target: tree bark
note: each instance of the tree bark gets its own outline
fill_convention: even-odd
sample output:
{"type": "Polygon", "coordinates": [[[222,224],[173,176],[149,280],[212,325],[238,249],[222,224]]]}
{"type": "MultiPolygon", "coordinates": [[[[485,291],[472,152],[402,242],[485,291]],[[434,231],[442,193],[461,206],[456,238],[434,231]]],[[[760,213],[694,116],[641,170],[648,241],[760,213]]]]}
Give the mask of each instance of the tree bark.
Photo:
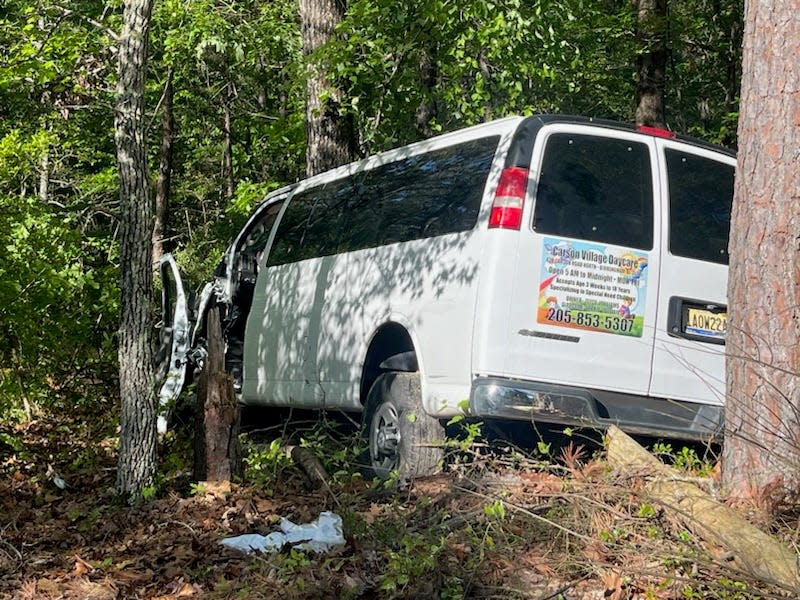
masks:
{"type": "Polygon", "coordinates": [[[39,199],[44,203],[49,200],[49,180],[50,174],[49,153],[48,149],[43,155],[40,162],[39,184],[38,193],[39,199]]]}
{"type": "Polygon", "coordinates": [[[152,209],[147,164],[144,113],[144,93],[149,25],[153,0],[127,0],[124,6],[122,33],[120,37],[118,62],[119,76],[116,93],[115,138],[120,184],[120,326],[119,330],[120,438],[116,490],[135,502],[141,497],[143,489],[152,483],[156,465],[156,399],[151,331],[150,306],[152,294],[152,209]]]}
{"type": "Polygon", "coordinates": [[[326,170],[352,161],[355,156],[355,137],[352,116],[340,114],[342,94],[314,59],[313,53],[333,37],[336,26],[344,16],[345,8],[345,0],[300,0],[300,12],[303,48],[303,54],[307,61],[306,134],[307,143],[306,158],[308,177],[326,170]]]}
{"type": "Polygon", "coordinates": [[[237,407],[232,376],[224,370],[225,356],[225,345],[223,339],[218,306],[210,309],[207,316],[208,356],[198,384],[195,438],[195,460],[194,473],[196,479],[214,482],[229,481],[241,472],[241,456],[238,444],[237,407]]]}
{"type": "Polygon", "coordinates": [[[162,114],[162,133],[158,177],[156,186],[155,219],[152,238],[153,253],[152,260],[153,265],[157,265],[164,252],[164,239],[166,234],[169,206],[174,138],[173,85],[173,73],[170,69],[163,93],[162,114]]]}
{"type": "Polygon", "coordinates": [[[231,106],[233,95],[231,91],[232,83],[228,83],[226,91],[226,95],[224,103],[224,120],[223,125],[224,139],[222,169],[225,188],[225,197],[229,200],[233,198],[235,193],[235,185],[233,169],[233,144],[232,125],[231,106]]]}
{"type": "Polygon", "coordinates": [[[784,495],[800,492],[800,279],[800,175],[798,151],[800,147],[800,71],[797,60],[800,55],[800,13],[795,0],[749,0],[746,8],[741,99],[738,134],[739,149],[730,239],[729,300],[729,323],[727,339],[727,393],[725,417],[724,483],[734,497],[756,500],[766,509],[775,509],[784,495]]]}
{"type": "Polygon", "coordinates": [[[415,112],[415,121],[416,127],[420,135],[424,138],[429,138],[437,134],[431,126],[432,122],[437,116],[437,109],[434,91],[436,87],[438,76],[438,70],[433,53],[424,49],[420,51],[419,66],[421,81],[425,95],[423,100],[415,112]]]}
{"type": "Polygon", "coordinates": [[[637,62],[638,75],[636,93],[636,124],[662,128],[666,127],[664,103],[667,57],[667,41],[668,25],[667,0],[638,0],[638,34],[640,53],[637,62]]]}

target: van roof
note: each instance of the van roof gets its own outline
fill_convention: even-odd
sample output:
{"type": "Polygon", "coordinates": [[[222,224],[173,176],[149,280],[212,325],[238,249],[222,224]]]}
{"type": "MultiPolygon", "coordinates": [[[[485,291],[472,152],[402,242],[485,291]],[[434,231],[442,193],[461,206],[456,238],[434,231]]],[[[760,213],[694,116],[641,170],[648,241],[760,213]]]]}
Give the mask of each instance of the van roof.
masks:
{"type": "MultiPolygon", "coordinates": [[[[529,167],[530,159],[532,155],[532,143],[538,130],[546,124],[557,123],[567,123],[586,124],[603,128],[636,133],[652,137],[656,136],[655,129],[651,132],[639,130],[635,124],[591,117],[556,114],[538,114],[529,117],[511,116],[459,129],[403,146],[383,151],[359,160],[301,180],[294,184],[304,188],[309,187],[350,174],[368,165],[373,165],[396,160],[399,156],[415,154],[427,147],[446,144],[448,140],[468,139],[478,132],[501,134],[513,131],[514,135],[505,166],[529,167]]],[[[697,138],[676,133],[669,138],[736,157],[735,152],[728,148],[710,143],[697,138]]]]}

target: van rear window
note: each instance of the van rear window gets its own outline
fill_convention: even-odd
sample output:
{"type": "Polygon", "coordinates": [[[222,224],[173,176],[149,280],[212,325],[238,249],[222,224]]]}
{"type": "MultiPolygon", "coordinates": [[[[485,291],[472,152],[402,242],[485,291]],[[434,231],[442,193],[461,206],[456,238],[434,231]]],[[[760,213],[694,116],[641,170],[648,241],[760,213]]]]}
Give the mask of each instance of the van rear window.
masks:
{"type": "Polygon", "coordinates": [[[734,166],[674,149],[665,149],[669,192],[670,218],[669,250],[674,255],[724,264],[728,264],[728,241],[734,185],[734,166]]]}
{"type": "Polygon", "coordinates": [[[547,138],[536,194],[533,230],[540,233],[648,250],[653,248],[653,184],[649,150],[647,144],[600,136],[555,133],[547,138]]]}

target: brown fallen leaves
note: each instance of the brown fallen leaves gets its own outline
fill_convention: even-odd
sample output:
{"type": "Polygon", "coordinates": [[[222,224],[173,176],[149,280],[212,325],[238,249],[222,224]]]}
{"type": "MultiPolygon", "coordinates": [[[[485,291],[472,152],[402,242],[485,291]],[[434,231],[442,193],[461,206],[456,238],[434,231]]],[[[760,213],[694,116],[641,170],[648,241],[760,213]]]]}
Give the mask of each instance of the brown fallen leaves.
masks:
{"type": "Polygon", "coordinates": [[[306,598],[414,598],[441,596],[446,587],[453,598],[568,598],[572,600],[679,600],[694,568],[678,556],[669,568],[658,553],[664,544],[660,510],[642,511],[641,489],[631,480],[615,487],[602,464],[571,449],[564,455],[561,470],[540,468],[465,470],[417,480],[411,486],[390,492],[355,479],[332,489],[310,491],[301,471],[288,469],[271,489],[236,484],[221,486],[190,484],[186,478],[165,482],[158,498],[136,510],[118,502],[113,495],[114,455],[106,452],[90,467],[72,468],[64,461],[54,466],[70,486],[60,491],[43,474],[58,452],[48,445],[46,434],[37,430],[37,450],[0,472],[0,599],[29,600],[84,599],[272,598],[290,600],[306,598]],[[346,546],[325,556],[301,555],[286,550],[276,555],[250,556],[219,546],[220,539],[245,533],[267,534],[276,530],[281,516],[299,524],[315,520],[324,509],[344,516],[346,546]],[[391,589],[385,575],[424,562],[424,552],[434,556],[426,570],[391,589]],[[646,541],[641,533],[643,527],[657,537],[646,541]],[[486,507],[503,504],[502,514],[486,507]]]}

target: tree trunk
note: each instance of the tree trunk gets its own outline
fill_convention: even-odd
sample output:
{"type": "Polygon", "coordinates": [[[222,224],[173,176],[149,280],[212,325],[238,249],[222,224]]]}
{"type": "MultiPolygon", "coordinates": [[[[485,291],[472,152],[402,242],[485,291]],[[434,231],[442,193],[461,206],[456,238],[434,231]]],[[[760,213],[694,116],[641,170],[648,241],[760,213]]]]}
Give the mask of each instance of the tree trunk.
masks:
{"type": "Polygon", "coordinates": [[[355,142],[352,116],[340,114],[342,93],[324,73],[321,66],[314,60],[313,53],[333,37],[336,25],[341,21],[345,11],[345,0],[300,0],[300,12],[303,48],[303,53],[308,62],[307,71],[306,123],[307,155],[307,175],[311,176],[326,170],[352,161],[355,156],[355,142]]]}
{"type": "Polygon", "coordinates": [[[241,457],[238,444],[237,407],[232,376],[224,370],[225,350],[218,306],[210,309],[207,316],[208,356],[198,383],[195,436],[195,459],[194,474],[196,479],[214,482],[229,481],[241,472],[241,457]]]}
{"type": "Polygon", "coordinates": [[[173,151],[174,131],[173,92],[173,73],[170,69],[163,94],[162,112],[162,135],[160,153],[159,170],[156,188],[155,217],[152,239],[153,254],[152,262],[155,266],[163,255],[163,244],[166,233],[169,205],[173,151]]]}
{"type": "Polygon", "coordinates": [[[733,509],[717,501],[693,482],[681,478],[679,473],[664,464],[616,426],[611,426],[607,432],[606,441],[608,460],[612,467],[625,474],[647,477],[645,490],[666,509],[669,515],[682,521],[685,526],[706,542],[724,549],[737,568],[766,582],[773,582],[794,591],[800,590],[800,576],[797,553],[778,540],[758,529],[736,513],[733,509]]]}
{"type": "Polygon", "coordinates": [[[146,155],[144,108],[144,90],[146,70],[148,32],[153,0],[127,0],[124,7],[123,27],[119,42],[119,78],[116,95],[115,138],[119,171],[121,212],[120,223],[120,295],[119,370],[121,410],[120,415],[120,440],[116,486],[118,492],[135,502],[141,497],[143,489],[151,484],[156,469],[156,398],[151,337],[150,305],[152,293],[152,212],[146,155]]]}
{"type": "Polygon", "coordinates": [[[724,483],[734,497],[757,499],[764,508],[775,509],[784,494],[800,492],[800,289],[800,172],[797,153],[800,146],[800,70],[797,62],[800,51],[800,14],[795,0],[749,0],[745,17],[743,72],[739,125],[739,151],[730,239],[729,300],[729,323],[727,341],[727,394],[725,418],[724,483]]]}
{"type": "Polygon", "coordinates": [[[39,184],[38,195],[40,200],[44,203],[49,200],[49,180],[50,174],[49,153],[48,149],[43,155],[40,162],[39,184]]]}
{"type": "Polygon", "coordinates": [[[235,193],[235,186],[233,170],[233,144],[231,106],[233,95],[231,92],[232,83],[229,83],[226,90],[226,97],[224,103],[224,119],[223,128],[224,136],[223,159],[223,179],[225,187],[225,197],[229,200],[233,198],[235,193]]]}
{"type": "Polygon", "coordinates": [[[665,128],[664,96],[665,90],[665,76],[667,60],[667,39],[668,27],[667,0],[638,0],[638,35],[640,52],[637,63],[638,75],[636,93],[636,125],[665,128]]]}
{"type": "Polygon", "coordinates": [[[424,99],[418,107],[415,113],[415,122],[417,130],[422,137],[427,139],[437,134],[431,126],[437,115],[437,108],[435,100],[435,92],[438,76],[438,70],[434,53],[424,50],[420,50],[419,66],[422,88],[425,92],[424,99]]]}

